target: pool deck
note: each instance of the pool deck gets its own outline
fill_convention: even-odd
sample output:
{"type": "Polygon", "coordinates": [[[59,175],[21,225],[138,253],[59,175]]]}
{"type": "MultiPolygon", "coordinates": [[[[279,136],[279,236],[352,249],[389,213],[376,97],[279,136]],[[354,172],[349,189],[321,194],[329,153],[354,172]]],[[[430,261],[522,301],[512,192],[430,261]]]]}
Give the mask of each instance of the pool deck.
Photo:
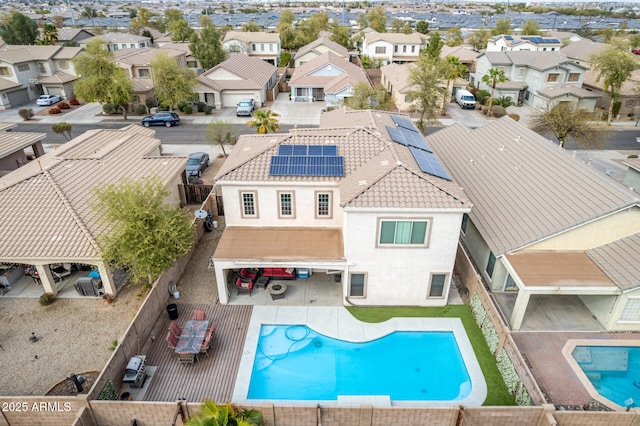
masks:
{"type": "Polygon", "coordinates": [[[453,404],[461,404],[469,406],[481,406],[487,395],[486,382],[460,319],[454,318],[394,318],[381,323],[364,323],[357,320],[343,307],[293,307],[255,306],[250,320],[232,399],[235,404],[260,404],[263,400],[248,400],[247,397],[261,325],[307,325],[315,331],[326,336],[350,342],[364,342],[378,339],[396,331],[442,331],[453,332],[473,385],[470,395],[462,400],[450,401],[396,401],[390,402],[388,397],[374,396],[350,396],[340,397],[336,400],[322,401],[300,401],[290,400],[282,401],[282,405],[309,405],[314,406],[318,403],[330,406],[358,406],[363,403],[377,406],[438,407],[449,407],[453,404]]]}

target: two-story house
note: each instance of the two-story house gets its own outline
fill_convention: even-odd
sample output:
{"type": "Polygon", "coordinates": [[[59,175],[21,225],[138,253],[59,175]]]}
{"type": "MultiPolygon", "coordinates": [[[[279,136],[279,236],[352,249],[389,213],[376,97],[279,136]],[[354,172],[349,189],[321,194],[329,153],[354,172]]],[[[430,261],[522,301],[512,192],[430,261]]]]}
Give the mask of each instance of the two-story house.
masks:
{"type": "Polygon", "coordinates": [[[91,42],[96,39],[101,39],[105,41],[107,50],[113,52],[125,49],[140,49],[152,47],[151,38],[129,33],[111,32],[99,36],[91,37],[80,40],[79,43],[80,47],[86,47],[91,42]]]}
{"type": "Polygon", "coordinates": [[[406,34],[400,33],[382,33],[373,32],[365,34],[362,47],[362,54],[367,55],[374,62],[380,61],[382,65],[393,63],[401,63],[418,61],[421,48],[427,47],[426,37],[419,33],[406,34]]]}
{"type": "Polygon", "coordinates": [[[498,35],[490,38],[487,42],[486,52],[505,51],[559,51],[562,46],[561,41],[556,38],[547,38],[539,36],[525,36],[503,35],[498,35]]]}
{"type": "Polygon", "coordinates": [[[508,117],[504,117],[472,131],[459,123],[427,136],[427,142],[434,150],[473,203],[473,210],[463,219],[461,240],[513,330],[545,330],[544,324],[528,322],[534,312],[562,312],[563,322],[552,326],[570,330],[640,330],[640,281],[636,266],[640,261],[640,201],[638,194],[582,161],[544,137],[508,117]]]}
{"type": "Polygon", "coordinates": [[[506,51],[504,52],[486,52],[477,58],[476,72],[470,76],[471,83],[484,90],[491,91],[491,86],[482,81],[483,76],[487,74],[490,69],[495,68],[503,71],[509,80],[496,85],[494,98],[506,96],[510,97],[514,103],[523,103],[542,110],[558,102],[571,102],[578,108],[593,112],[599,95],[582,87],[586,72],[586,68],[570,60],[562,52],[526,51],[506,51]]]}
{"type": "Polygon", "coordinates": [[[458,184],[453,181],[411,121],[406,117],[375,111],[345,111],[338,109],[322,115],[320,129],[295,129],[286,134],[242,135],[215,178],[224,202],[226,226],[213,257],[220,303],[227,304],[236,295],[227,284],[229,276],[241,268],[303,268],[315,274],[336,274],[343,284],[340,298],[344,304],[371,305],[444,306],[447,302],[460,227],[464,214],[470,211],[471,205],[458,184]]]}
{"type": "Polygon", "coordinates": [[[294,67],[296,68],[328,51],[332,51],[335,55],[349,59],[349,52],[345,47],[329,39],[329,36],[325,35],[310,43],[298,49],[294,57],[294,67]]]}
{"type": "Polygon", "coordinates": [[[279,66],[280,52],[280,37],[278,33],[256,32],[248,32],[228,31],[223,40],[223,49],[231,55],[239,53],[243,53],[250,56],[259,58],[275,66],[279,66]]]}
{"type": "Polygon", "coordinates": [[[44,93],[58,95],[65,99],[73,97],[73,82],[78,78],[71,60],[82,51],[80,47],[43,46],[26,46],[6,45],[0,48],[0,109],[8,109],[31,102],[44,93]]]}
{"type": "Polygon", "coordinates": [[[291,90],[291,100],[298,102],[324,101],[329,106],[339,106],[346,97],[353,96],[354,88],[358,83],[363,82],[370,85],[370,81],[362,68],[352,63],[349,59],[336,55],[332,51],[328,51],[295,69],[289,82],[289,86],[291,90]]]}
{"type": "Polygon", "coordinates": [[[186,56],[184,51],[166,48],[162,49],[148,48],[142,49],[125,49],[114,52],[115,60],[116,65],[126,70],[128,78],[133,82],[133,101],[129,108],[133,109],[138,104],[145,104],[146,99],[155,99],[155,85],[153,77],[153,69],[151,64],[157,55],[162,54],[168,55],[170,58],[174,58],[180,67],[186,67],[186,56]]]}

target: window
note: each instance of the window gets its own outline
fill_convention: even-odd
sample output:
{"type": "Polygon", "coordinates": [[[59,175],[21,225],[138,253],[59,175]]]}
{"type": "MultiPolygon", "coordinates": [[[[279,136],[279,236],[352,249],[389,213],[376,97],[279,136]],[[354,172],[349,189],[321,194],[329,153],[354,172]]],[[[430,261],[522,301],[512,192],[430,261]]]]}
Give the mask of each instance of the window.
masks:
{"type": "Polygon", "coordinates": [[[256,203],[257,196],[257,192],[240,192],[241,198],[242,217],[253,218],[258,218],[257,207],[257,201],[256,203]]]}
{"type": "Polygon", "coordinates": [[[621,323],[622,321],[629,322],[640,322],[640,298],[634,297],[630,297],[627,301],[624,308],[619,320],[621,323]]]}
{"type": "Polygon", "coordinates": [[[403,53],[406,53],[407,49],[407,47],[405,44],[403,47],[403,53]]]}
{"type": "Polygon", "coordinates": [[[428,297],[433,298],[438,297],[440,298],[444,296],[444,292],[445,284],[447,280],[447,274],[437,273],[432,273],[430,279],[428,294],[428,297]]]}
{"type": "Polygon", "coordinates": [[[118,45],[116,44],[113,45],[114,51],[117,51],[118,49],[118,45]]]}
{"type": "Polygon", "coordinates": [[[136,46],[136,45],[132,43],[133,44],[128,45],[131,47],[129,48],[135,48],[136,46]]]}
{"type": "Polygon", "coordinates": [[[518,76],[520,77],[524,77],[525,73],[525,69],[526,68],[522,67],[518,69],[518,76]]]}
{"type": "Polygon", "coordinates": [[[348,290],[349,297],[362,298],[366,297],[366,273],[360,272],[350,272],[349,288],[349,292],[348,290]]]}
{"type": "Polygon", "coordinates": [[[59,67],[62,69],[68,69],[69,67],[69,62],[67,61],[60,61],[59,63],[59,67]]]}
{"type": "Polygon", "coordinates": [[[568,81],[571,82],[575,82],[579,81],[580,77],[580,73],[570,73],[568,77],[568,81]]]}
{"type": "Polygon", "coordinates": [[[0,75],[5,76],[10,76],[12,75],[10,69],[7,67],[0,67],[0,75]]]}
{"type": "Polygon", "coordinates": [[[294,203],[294,194],[291,192],[278,192],[279,210],[278,208],[280,218],[295,218],[294,203]]]}
{"type": "Polygon", "coordinates": [[[411,96],[409,95],[405,95],[404,101],[408,103],[412,102],[413,100],[411,96]]]}
{"type": "Polygon", "coordinates": [[[414,53],[415,53],[415,50],[416,46],[414,45],[412,46],[411,47],[411,52],[414,53]]]}
{"type": "Polygon", "coordinates": [[[274,47],[273,44],[269,44],[269,51],[272,52],[274,51],[274,47]]]}
{"type": "Polygon", "coordinates": [[[549,73],[547,77],[547,82],[554,82],[558,81],[559,74],[557,73],[549,73]]]}
{"type": "Polygon", "coordinates": [[[486,270],[487,273],[490,278],[492,277],[494,270],[496,259],[493,253],[491,251],[490,254],[487,265],[486,270]]]}
{"type": "Polygon", "coordinates": [[[256,44],[252,44],[252,50],[255,51],[256,51],[256,44]]]}
{"type": "Polygon", "coordinates": [[[509,273],[507,276],[505,280],[505,290],[513,290],[517,287],[515,282],[509,273]]]}
{"type": "Polygon", "coordinates": [[[461,226],[461,230],[463,234],[466,234],[467,225],[468,221],[468,214],[464,213],[463,216],[461,226]]]}
{"type": "Polygon", "coordinates": [[[379,231],[379,245],[412,245],[427,246],[427,238],[428,220],[421,220],[417,221],[407,220],[381,220],[379,231]]]}
{"type": "Polygon", "coordinates": [[[529,100],[530,95],[530,91],[529,90],[525,90],[525,100],[529,100]]]}
{"type": "Polygon", "coordinates": [[[150,70],[148,69],[139,69],[138,72],[139,77],[142,78],[150,78],[150,70]]]}
{"type": "Polygon", "coordinates": [[[504,66],[500,66],[496,68],[499,69],[497,70],[504,72],[506,72],[506,70],[504,66]]]}
{"type": "Polygon", "coordinates": [[[127,47],[128,46],[124,43],[121,44],[121,45],[123,49],[126,49],[127,47]]]}
{"type": "Polygon", "coordinates": [[[29,69],[29,64],[20,64],[22,65],[18,65],[18,71],[24,72],[22,71],[28,71],[29,69]]]}
{"type": "Polygon", "coordinates": [[[328,218],[328,219],[332,218],[332,211],[331,204],[332,192],[316,192],[316,210],[315,208],[316,213],[315,217],[318,218],[328,218]]]}
{"type": "Polygon", "coordinates": [[[546,51],[547,49],[548,48],[543,48],[543,51],[546,51]]]}
{"type": "Polygon", "coordinates": [[[197,61],[188,61],[186,62],[187,66],[187,67],[192,68],[197,68],[197,61]]]}
{"type": "Polygon", "coordinates": [[[261,51],[263,51],[264,53],[265,49],[264,47],[265,47],[263,43],[261,45],[261,51]]]}
{"type": "Polygon", "coordinates": [[[38,63],[40,73],[46,73],[46,68],[44,63],[38,63]]]}
{"type": "Polygon", "coordinates": [[[146,42],[141,42],[139,46],[140,48],[144,48],[146,46],[145,43],[146,42]]]}
{"type": "Polygon", "coordinates": [[[384,46],[379,46],[375,47],[375,53],[378,54],[385,54],[386,52],[386,47],[384,46]]]}
{"type": "Polygon", "coordinates": [[[397,53],[398,51],[398,46],[396,45],[394,45],[394,52],[397,53]]]}
{"type": "Polygon", "coordinates": [[[135,103],[139,103],[140,101],[139,96],[135,95],[133,97],[133,102],[135,103]]]}

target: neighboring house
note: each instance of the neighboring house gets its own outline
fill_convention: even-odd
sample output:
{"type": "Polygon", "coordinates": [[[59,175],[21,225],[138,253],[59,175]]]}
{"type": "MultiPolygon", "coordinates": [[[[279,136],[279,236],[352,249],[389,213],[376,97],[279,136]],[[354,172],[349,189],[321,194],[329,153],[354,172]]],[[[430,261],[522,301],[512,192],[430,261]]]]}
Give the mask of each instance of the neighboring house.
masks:
{"type": "Polygon", "coordinates": [[[508,306],[505,316],[513,330],[519,330],[526,319],[528,305],[538,303],[546,297],[560,298],[577,311],[582,311],[586,318],[595,317],[606,331],[640,330],[640,278],[636,267],[640,262],[640,200],[636,194],[601,172],[577,159],[547,139],[507,116],[472,131],[461,124],[456,124],[428,136],[427,142],[434,150],[473,203],[474,207],[462,224],[462,241],[497,300],[508,306]]]}
{"type": "Polygon", "coordinates": [[[190,48],[190,43],[172,42],[170,43],[166,43],[160,46],[160,49],[164,50],[165,49],[184,52],[185,55],[186,67],[193,70],[196,75],[201,74],[204,70],[200,63],[192,54],[190,48]]]}
{"type": "Polygon", "coordinates": [[[91,265],[99,270],[106,294],[116,295],[119,289],[113,279],[109,266],[103,263],[97,240],[108,231],[99,219],[99,212],[89,206],[95,201],[94,189],[126,179],[138,180],[157,175],[170,193],[168,203],[179,205],[178,185],[184,181],[186,157],[162,157],[160,151],[160,140],[155,137],[155,131],[135,124],[121,129],[107,130],[90,130],[0,179],[0,204],[10,208],[11,214],[3,215],[3,225],[0,229],[0,263],[34,265],[42,282],[43,292],[58,293],[49,264],[72,263],[91,265]]]}
{"type": "Polygon", "coordinates": [[[349,59],[349,53],[346,48],[339,44],[330,40],[329,36],[325,36],[321,37],[309,44],[298,49],[294,57],[294,67],[297,68],[305,63],[310,61],[328,51],[332,52],[337,56],[347,59],[349,59]]]}
{"type": "Polygon", "coordinates": [[[577,34],[572,32],[562,31],[548,31],[544,33],[544,37],[549,38],[555,38],[561,41],[561,43],[571,43],[582,40],[583,38],[577,34]]]}
{"type": "Polygon", "coordinates": [[[271,64],[258,58],[239,53],[231,56],[225,61],[206,71],[197,77],[198,84],[193,91],[199,94],[200,101],[212,106],[217,109],[235,107],[240,100],[250,98],[254,100],[258,108],[267,100],[267,92],[273,89],[277,80],[276,72],[277,68],[271,64]]]}
{"type": "Polygon", "coordinates": [[[346,58],[336,55],[332,51],[328,51],[295,69],[288,84],[291,90],[291,99],[297,102],[325,101],[328,106],[339,106],[345,98],[353,95],[353,88],[360,82],[371,84],[366,74],[362,68],[352,63],[346,58]]]}
{"type": "Polygon", "coordinates": [[[627,165],[627,170],[623,182],[626,186],[640,193],[640,159],[634,158],[636,159],[627,159],[623,161],[623,164],[627,165]]]}
{"type": "Polygon", "coordinates": [[[364,34],[364,39],[362,47],[362,54],[368,56],[374,62],[380,61],[383,66],[392,63],[401,63],[418,61],[421,49],[427,46],[427,37],[417,32],[411,34],[395,33],[379,33],[373,32],[364,34]]]}
{"type": "Polygon", "coordinates": [[[486,51],[488,52],[505,51],[559,51],[562,46],[562,44],[560,40],[556,38],[547,38],[539,36],[526,36],[498,35],[488,39],[486,51]]]}
{"type": "Polygon", "coordinates": [[[239,53],[243,53],[249,56],[259,58],[275,66],[279,66],[280,54],[280,38],[278,33],[256,32],[248,32],[228,31],[223,40],[223,49],[231,55],[239,53]]]}
{"type": "Polygon", "coordinates": [[[84,48],[92,41],[96,39],[101,39],[106,41],[106,47],[108,51],[117,52],[115,51],[126,49],[140,49],[152,47],[151,39],[145,36],[141,36],[129,33],[111,32],[109,33],[84,39],[79,42],[80,46],[84,48]]]}
{"type": "Polygon", "coordinates": [[[166,48],[162,49],[148,48],[142,49],[125,49],[114,52],[115,60],[116,65],[126,70],[128,78],[133,82],[133,100],[130,106],[131,111],[138,104],[145,104],[147,98],[155,101],[155,87],[153,77],[153,70],[151,64],[156,55],[164,53],[170,57],[175,59],[180,67],[186,67],[186,59],[184,51],[166,48]]]}
{"type": "Polygon", "coordinates": [[[224,202],[226,226],[213,256],[219,301],[226,305],[235,295],[227,285],[227,280],[238,268],[307,268],[314,274],[334,275],[343,283],[340,298],[345,305],[380,306],[444,306],[447,302],[462,216],[470,211],[471,206],[459,185],[450,179],[413,124],[407,118],[376,111],[345,112],[340,109],[323,114],[320,129],[296,129],[286,134],[242,135],[215,178],[224,202]],[[406,133],[416,148],[392,141],[389,131],[397,139],[406,133]]]}
{"type": "Polygon", "coordinates": [[[46,137],[46,133],[34,133],[9,131],[15,124],[0,123],[0,177],[23,166],[28,163],[32,152],[34,158],[41,157],[44,153],[42,142],[46,137]],[[30,153],[25,152],[26,149],[30,149],[30,153]]]}
{"type": "MultiPolygon", "coordinates": [[[[598,79],[598,73],[591,69],[591,59],[592,55],[599,53],[610,46],[604,43],[600,43],[585,39],[570,44],[562,49],[562,53],[575,62],[580,64],[588,69],[585,76],[583,87],[600,96],[597,100],[596,107],[608,111],[610,103],[610,97],[608,91],[604,90],[602,78],[598,79]]],[[[618,100],[622,104],[618,115],[623,116],[630,114],[638,115],[640,112],[640,70],[632,71],[630,78],[626,80],[622,86],[618,100]]]]}
{"type": "Polygon", "coordinates": [[[61,46],[67,44],[72,44],[77,47],[81,41],[94,36],[91,32],[81,28],[57,28],[58,39],[56,44],[61,46]]]}
{"type": "Polygon", "coordinates": [[[502,69],[509,80],[505,82],[497,84],[494,95],[495,98],[506,96],[510,97],[514,103],[523,103],[542,110],[556,103],[563,102],[570,102],[578,108],[593,112],[596,102],[600,95],[582,88],[586,71],[585,67],[575,63],[560,52],[504,51],[506,52],[487,52],[478,56],[476,72],[470,76],[471,83],[480,89],[491,91],[491,87],[481,81],[490,68],[502,69]]]}
{"type": "Polygon", "coordinates": [[[479,53],[475,51],[470,48],[459,46],[451,47],[446,45],[442,47],[440,54],[440,58],[444,59],[449,56],[458,58],[460,63],[464,65],[468,68],[468,73],[464,77],[467,81],[470,73],[475,73],[476,67],[476,63],[479,53]]]}
{"type": "Polygon", "coordinates": [[[73,97],[73,82],[78,78],[71,60],[81,52],[81,48],[77,47],[45,46],[24,46],[4,45],[0,50],[0,109],[8,109],[34,101],[38,97],[43,94],[51,94],[61,96],[64,100],[73,97]]]}

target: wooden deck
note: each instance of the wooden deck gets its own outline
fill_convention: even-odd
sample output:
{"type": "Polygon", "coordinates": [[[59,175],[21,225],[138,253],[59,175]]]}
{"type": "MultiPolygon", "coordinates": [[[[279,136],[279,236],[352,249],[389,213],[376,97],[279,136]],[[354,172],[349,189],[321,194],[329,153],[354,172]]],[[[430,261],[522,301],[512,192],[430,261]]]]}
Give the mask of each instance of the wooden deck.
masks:
{"type": "Polygon", "coordinates": [[[200,402],[206,399],[212,399],[218,402],[230,402],[232,397],[247,330],[252,312],[252,305],[218,305],[183,304],[177,303],[179,316],[177,322],[182,327],[193,315],[193,309],[205,309],[206,319],[216,323],[214,335],[208,354],[199,354],[197,363],[190,365],[180,364],[176,354],[167,345],[165,339],[170,321],[167,314],[162,315],[152,334],[156,336],[155,340],[146,344],[147,366],[158,366],[144,398],[147,401],[174,401],[182,398],[192,402],[200,402]]]}

